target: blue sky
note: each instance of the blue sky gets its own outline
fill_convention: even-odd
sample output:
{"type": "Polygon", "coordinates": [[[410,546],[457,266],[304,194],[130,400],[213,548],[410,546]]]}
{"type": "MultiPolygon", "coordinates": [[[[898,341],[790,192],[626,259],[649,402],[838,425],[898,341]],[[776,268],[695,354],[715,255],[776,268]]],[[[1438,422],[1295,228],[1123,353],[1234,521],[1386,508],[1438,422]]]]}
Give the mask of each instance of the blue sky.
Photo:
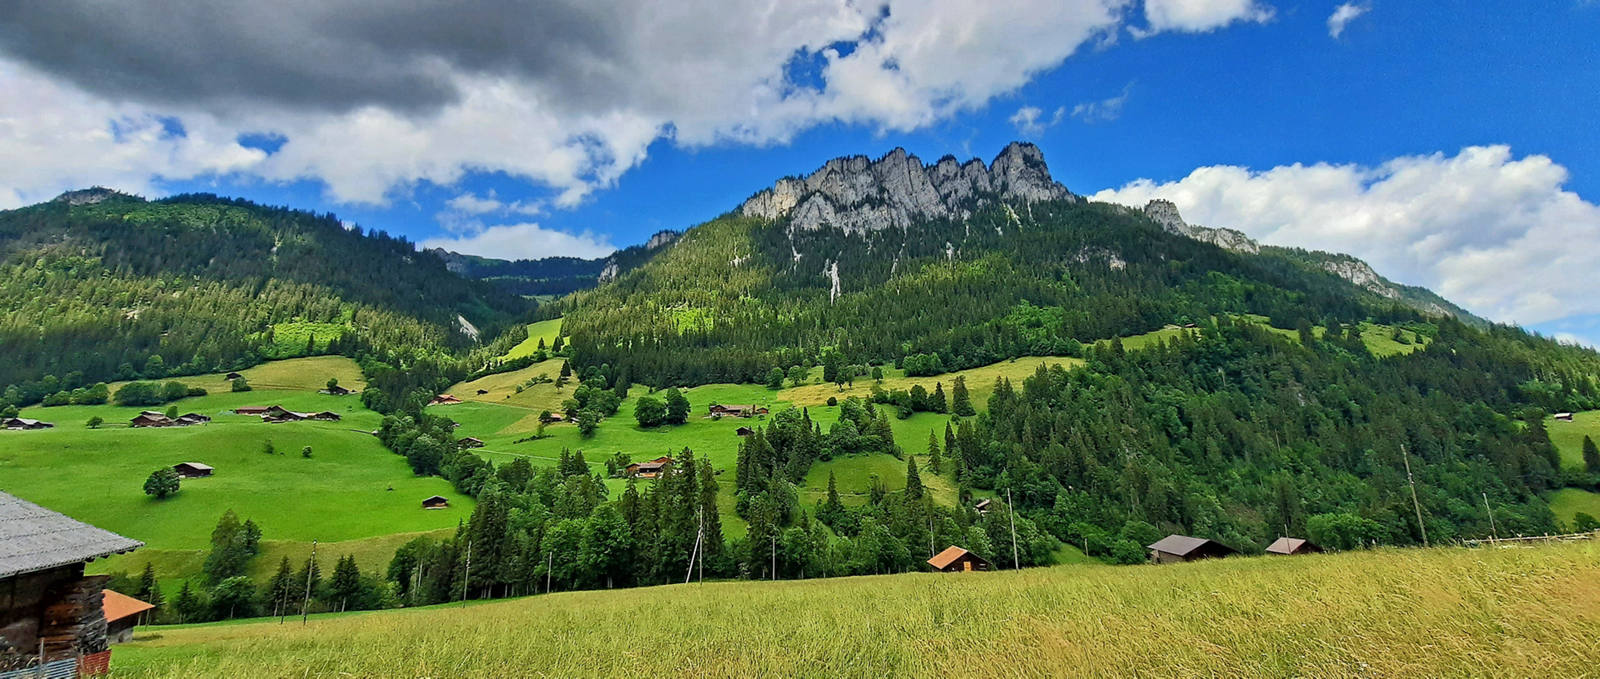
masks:
{"type": "MultiPolygon", "coordinates": [[[[0,82],[37,103],[26,113],[0,105],[0,120],[20,121],[10,143],[0,134],[0,160],[36,171],[0,172],[0,207],[31,202],[73,186],[99,182],[151,195],[204,190],[330,212],[363,225],[490,256],[594,255],[713,218],[783,175],[807,173],[832,157],[904,147],[930,162],[945,154],[989,159],[1014,138],[1038,143],[1058,180],[1078,193],[1137,205],[1152,197],[1173,198],[1190,222],[1238,228],[1266,242],[1352,252],[1398,281],[1429,286],[1484,315],[1589,342],[1600,340],[1595,247],[1600,241],[1600,46],[1600,1],[1564,0],[1537,3],[1241,0],[1065,0],[1051,3],[879,2],[730,3],[697,15],[691,2],[665,10],[623,1],[582,5],[534,2],[522,31],[517,16],[453,17],[469,40],[432,28],[422,11],[379,17],[400,45],[378,42],[337,59],[294,64],[252,55],[275,50],[273,33],[313,42],[307,26],[266,27],[241,4],[238,36],[216,23],[188,26],[202,36],[190,54],[112,33],[134,18],[111,16],[88,26],[69,1],[18,23],[87,32],[107,53],[78,55],[0,29],[0,82]],[[148,86],[215,63],[217,84],[148,86]],[[413,63],[420,54],[449,65],[446,73],[371,66],[413,63]],[[121,73],[81,65],[160,53],[121,73]],[[579,26],[544,39],[555,48],[529,51],[543,25],[579,26]],[[362,67],[348,78],[337,72],[343,61],[362,67]],[[352,79],[397,86],[351,88],[352,79]],[[97,125],[112,138],[85,140],[97,125]]],[[[332,50],[363,44],[359,15],[346,27],[325,21],[317,31],[349,31],[332,50]]],[[[191,16],[163,16],[180,31],[191,16]]]]}

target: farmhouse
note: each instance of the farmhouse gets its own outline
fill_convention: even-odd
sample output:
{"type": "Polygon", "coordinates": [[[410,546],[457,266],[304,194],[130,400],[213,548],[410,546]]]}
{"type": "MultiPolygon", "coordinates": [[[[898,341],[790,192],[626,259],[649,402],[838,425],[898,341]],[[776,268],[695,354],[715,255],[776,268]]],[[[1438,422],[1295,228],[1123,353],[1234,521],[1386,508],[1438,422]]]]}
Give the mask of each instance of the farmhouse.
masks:
{"type": "Polygon", "coordinates": [[[457,441],[459,447],[464,449],[469,448],[482,448],[485,444],[483,441],[474,437],[465,437],[457,441]]]}
{"type": "Polygon", "coordinates": [[[965,572],[990,570],[991,564],[986,560],[958,546],[951,546],[926,561],[937,571],[944,572],[965,572]]]}
{"type": "Polygon", "coordinates": [[[201,424],[211,422],[211,417],[195,413],[187,413],[179,417],[174,421],[177,426],[186,426],[194,424],[201,424]]]}
{"type": "Polygon", "coordinates": [[[750,417],[757,415],[764,415],[769,412],[767,408],[762,406],[743,404],[726,405],[722,404],[711,404],[709,408],[709,416],[715,417],[719,416],[750,417]]]}
{"type": "Polygon", "coordinates": [[[280,411],[285,410],[280,406],[275,405],[273,406],[249,406],[237,408],[234,411],[235,414],[244,415],[264,415],[271,411],[276,410],[280,411]]]}
{"type": "Polygon", "coordinates": [[[746,437],[750,436],[754,434],[754,430],[751,428],[742,426],[736,429],[736,435],[740,437],[746,437]]]}
{"type": "Polygon", "coordinates": [[[1569,412],[1564,412],[1560,413],[1556,413],[1554,416],[1554,419],[1562,421],[1573,421],[1573,414],[1569,412]]]}
{"type": "Polygon", "coordinates": [[[206,464],[195,462],[176,463],[173,468],[180,478],[198,478],[211,476],[214,472],[214,468],[206,464]]]}
{"type": "Polygon", "coordinates": [[[642,478],[657,478],[664,472],[667,467],[673,463],[673,458],[662,456],[650,461],[631,463],[625,469],[626,476],[642,478]]]}
{"type": "Polygon", "coordinates": [[[334,385],[325,389],[319,390],[319,393],[338,396],[344,396],[355,392],[340,385],[334,385]]]}
{"type": "Polygon", "coordinates": [[[563,414],[557,413],[545,412],[540,415],[540,420],[546,423],[559,423],[565,421],[565,418],[563,414]]]}
{"type": "Polygon", "coordinates": [[[144,613],[154,609],[153,605],[108,589],[102,590],[104,615],[107,623],[107,636],[109,643],[125,643],[132,640],[133,629],[141,620],[144,613]]]}
{"type": "Polygon", "coordinates": [[[84,564],[95,559],[131,551],[143,544],[109,532],[0,492],[0,674],[13,669],[31,668],[27,676],[68,677],[107,672],[110,658],[106,618],[102,609],[102,590],[108,576],[85,576],[84,564]]]}
{"type": "Polygon", "coordinates": [[[34,430],[50,428],[54,427],[53,423],[44,422],[37,420],[15,417],[0,420],[0,422],[6,430],[34,430]]]}
{"type": "Polygon", "coordinates": [[[1321,548],[1305,539],[1289,537],[1280,537],[1264,550],[1269,554],[1290,555],[1322,552],[1321,548]]]}
{"type": "Polygon", "coordinates": [[[439,394],[429,401],[427,405],[431,406],[436,405],[446,405],[463,403],[460,399],[449,394],[439,394]]]}
{"type": "Polygon", "coordinates": [[[243,377],[240,373],[236,372],[228,372],[224,377],[225,380],[231,381],[239,379],[243,377]]]}
{"type": "Polygon", "coordinates": [[[448,499],[442,496],[436,495],[422,500],[422,507],[429,510],[436,509],[441,509],[448,508],[449,504],[448,499]]]}
{"type": "Polygon", "coordinates": [[[163,427],[172,426],[175,424],[174,420],[167,418],[164,414],[153,411],[145,411],[130,420],[130,426],[135,428],[146,427],[163,427]]]}
{"type": "Polygon", "coordinates": [[[1235,554],[1236,551],[1220,543],[1211,540],[1173,534],[1146,547],[1150,550],[1150,558],[1153,563],[1173,563],[1191,561],[1207,558],[1220,558],[1235,554]]]}

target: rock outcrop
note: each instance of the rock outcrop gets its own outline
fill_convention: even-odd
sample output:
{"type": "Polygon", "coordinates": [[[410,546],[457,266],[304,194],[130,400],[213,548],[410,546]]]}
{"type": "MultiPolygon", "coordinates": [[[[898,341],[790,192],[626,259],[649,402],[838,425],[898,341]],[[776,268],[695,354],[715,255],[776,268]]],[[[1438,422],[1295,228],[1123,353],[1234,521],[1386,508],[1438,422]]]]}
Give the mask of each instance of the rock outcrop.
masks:
{"type": "Polygon", "coordinates": [[[1169,232],[1212,244],[1224,249],[1252,254],[1259,254],[1260,245],[1240,231],[1222,228],[1211,228],[1187,224],[1181,216],[1175,204],[1167,200],[1157,199],[1149,201],[1144,209],[1145,215],[1169,232]]]}
{"type": "Polygon", "coordinates": [[[874,162],[861,155],[834,159],[804,178],[787,178],[747,200],[739,209],[739,214],[773,220],[789,218],[792,229],[838,228],[850,233],[909,227],[920,221],[934,219],[964,219],[980,206],[994,200],[1023,204],[1048,200],[1080,200],[1051,177],[1040,150],[1031,144],[1012,142],[987,166],[976,158],[961,164],[950,155],[930,166],[899,147],[874,162]]]}

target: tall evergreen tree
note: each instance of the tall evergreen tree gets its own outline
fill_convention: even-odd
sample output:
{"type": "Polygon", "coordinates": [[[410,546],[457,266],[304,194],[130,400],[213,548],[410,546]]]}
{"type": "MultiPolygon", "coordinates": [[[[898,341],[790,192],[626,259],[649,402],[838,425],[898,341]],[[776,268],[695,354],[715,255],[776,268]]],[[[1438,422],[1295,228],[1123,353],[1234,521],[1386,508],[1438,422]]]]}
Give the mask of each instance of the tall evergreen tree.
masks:
{"type": "Polygon", "coordinates": [[[957,376],[953,383],[950,412],[956,416],[967,417],[975,415],[964,376],[957,376]]]}
{"type": "Polygon", "coordinates": [[[1582,445],[1582,457],[1586,471],[1592,474],[1600,474],[1600,450],[1590,436],[1585,435],[1582,445]]]}

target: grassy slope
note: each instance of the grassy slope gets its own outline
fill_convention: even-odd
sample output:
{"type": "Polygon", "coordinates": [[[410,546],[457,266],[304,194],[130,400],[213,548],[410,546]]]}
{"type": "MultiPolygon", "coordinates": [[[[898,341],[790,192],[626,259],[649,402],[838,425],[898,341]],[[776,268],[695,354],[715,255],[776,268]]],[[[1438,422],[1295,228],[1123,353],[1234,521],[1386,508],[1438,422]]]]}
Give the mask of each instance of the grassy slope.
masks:
{"type": "Polygon", "coordinates": [[[1232,676],[1585,676],[1600,653],[1600,542],[1526,548],[1395,550],[1286,558],[1258,557],[1159,567],[1075,566],[984,574],[916,574],[773,583],[708,583],[606,592],[561,593],[483,605],[320,618],[305,626],[262,623],[141,630],[139,641],[118,647],[114,662],[120,676],[703,676],[1232,676]]]}
{"type": "MultiPolygon", "coordinates": [[[[321,387],[329,375],[339,375],[341,384],[361,385],[349,359],[326,357],[268,363],[245,372],[257,389],[234,394],[221,387],[204,397],[176,401],[179,410],[212,415],[211,424],[183,428],[131,429],[123,424],[140,409],[109,406],[69,406],[27,409],[24,415],[55,422],[55,429],[23,432],[0,431],[0,489],[148,544],[145,549],[93,564],[94,570],[139,569],[149,560],[167,577],[196,572],[216,520],[228,509],[263,526],[265,559],[258,559],[257,570],[276,565],[277,553],[301,550],[310,540],[349,541],[341,547],[372,564],[386,563],[392,534],[449,529],[471,512],[471,499],[456,495],[444,479],[413,477],[403,460],[384,449],[374,437],[359,431],[376,429],[381,417],[361,406],[358,398],[320,395],[303,389],[321,387]],[[183,461],[200,461],[218,468],[215,477],[183,481],[181,493],[160,502],[143,494],[142,485],[151,470],[183,461]],[[268,425],[257,418],[230,414],[233,407],[279,403],[293,410],[332,410],[345,416],[342,422],[305,422],[268,425]],[[453,508],[440,511],[421,511],[419,500],[435,493],[453,497],[453,508]],[[108,423],[95,431],[86,428],[85,421],[96,414],[108,423]],[[262,443],[270,439],[282,455],[265,456],[262,443]],[[314,448],[311,460],[300,457],[302,446],[314,448]],[[268,384],[303,387],[299,390],[267,388],[268,384]]],[[[189,378],[185,382],[212,387],[208,381],[189,378]]]]}
{"type": "Polygon", "coordinates": [[[1582,451],[1582,440],[1587,435],[1600,444],[1600,410],[1575,413],[1572,422],[1558,421],[1551,417],[1547,417],[1544,422],[1551,441],[1558,447],[1563,465],[1570,468],[1579,469],[1583,468],[1582,451]]]}
{"type": "Polygon", "coordinates": [[[534,323],[528,325],[528,338],[508,351],[504,358],[518,358],[533,354],[538,348],[540,340],[543,340],[547,348],[551,347],[560,330],[563,319],[558,318],[534,323]]]}
{"type": "Polygon", "coordinates": [[[1549,504],[1552,511],[1558,518],[1571,526],[1577,513],[1585,513],[1596,518],[1600,518],[1600,494],[1575,488],[1564,488],[1550,493],[1549,504]]]}

